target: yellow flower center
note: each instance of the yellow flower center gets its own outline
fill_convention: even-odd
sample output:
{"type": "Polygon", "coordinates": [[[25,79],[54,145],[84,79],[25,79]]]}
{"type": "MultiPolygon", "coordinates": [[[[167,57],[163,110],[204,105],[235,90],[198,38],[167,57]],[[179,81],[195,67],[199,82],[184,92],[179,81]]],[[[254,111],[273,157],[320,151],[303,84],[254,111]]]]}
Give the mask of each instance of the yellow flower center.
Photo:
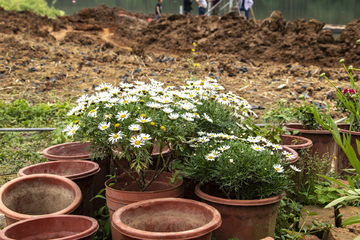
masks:
{"type": "Polygon", "coordinates": [[[72,133],[75,133],[76,130],[74,130],[76,129],[72,130],[72,133]]]}
{"type": "Polygon", "coordinates": [[[140,145],[140,141],[135,141],[135,145],[140,145]]]}
{"type": "Polygon", "coordinates": [[[120,124],[118,123],[116,124],[115,125],[116,128],[120,126],[120,124]]]}
{"type": "Polygon", "coordinates": [[[155,123],[153,122],[149,123],[153,126],[155,126],[155,123]]]}
{"type": "Polygon", "coordinates": [[[163,126],[160,127],[162,128],[160,129],[165,130],[165,127],[163,126]]]}
{"type": "Polygon", "coordinates": [[[133,130],[137,130],[136,126],[135,128],[134,126],[133,130]]]}
{"type": "Polygon", "coordinates": [[[213,159],[213,156],[210,156],[207,158],[212,159],[213,159]]]}
{"type": "Polygon", "coordinates": [[[228,101],[227,100],[225,97],[221,99],[224,101],[228,101]]]}
{"type": "Polygon", "coordinates": [[[144,136],[143,139],[145,140],[149,139],[148,138],[144,136]]]}
{"type": "Polygon", "coordinates": [[[118,138],[118,135],[114,135],[113,137],[114,139],[118,138]]]}
{"type": "Polygon", "coordinates": [[[142,117],[146,117],[146,115],[144,114],[139,115],[142,117]]]}
{"type": "Polygon", "coordinates": [[[102,129],[106,129],[107,127],[108,126],[103,126],[102,129]]]}
{"type": "Polygon", "coordinates": [[[278,171],[280,171],[280,168],[274,168],[278,171]]]}
{"type": "Polygon", "coordinates": [[[205,142],[205,140],[203,139],[200,141],[205,142]]]}
{"type": "Polygon", "coordinates": [[[124,118],[126,117],[126,114],[123,114],[119,117],[124,118]]]}
{"type": "Polygon", "coordinates": [[[218,88],[218,85],[215,85],[215,88],[218,88]]]}
{"type": "Polygon", "coordinates": [[[124,105],[125,104],[129,102],[126,100],[123,101],[124,105]]]}
{"type": "Polygon", "coordinates": [[[165,103],[168,103],[169,101],[170,100],[165,100],[165,103]]]}
{"type": "Polygon", "coordinates": [[[259,147],[255,147],[256,151],[257,150],[261,149],[259,147]]]}
{"type": "Polygon", "coordinates": [[[141,120],[142,123],[146,123],[146,120],[141,120]]]}
{"type": "Polygon", "coordinates": [[[91,113],[94,113],[95,111],[96,110],[91,110],[91,113]]]}

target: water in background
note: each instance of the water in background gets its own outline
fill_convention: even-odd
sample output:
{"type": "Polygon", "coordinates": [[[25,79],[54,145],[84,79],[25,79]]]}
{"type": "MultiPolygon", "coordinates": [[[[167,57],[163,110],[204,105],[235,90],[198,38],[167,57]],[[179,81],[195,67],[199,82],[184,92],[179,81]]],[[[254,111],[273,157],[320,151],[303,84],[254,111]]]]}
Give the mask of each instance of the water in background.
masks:
{"type": "MultiPolygon", "coordinates": [[[[351,21],[360,18],[360,12],[356,7],[356,0],[254,0],[254,4],[253,8],[256,19],[262,20],[270,15],[272,11],[279,10],[283,13],[284,19],[292,21],[298,18],[302,18],[308,20],[313,19],[317,19],[328,24],[341,24],[345,25],[351,21]]],[[[66,12],[67,15],[71,15],[83,8],[96,7],[104,3],[108,6],[113,7],[121,7],[130,12],[138,12],[147,14],[155,12],[155,6],[158,0],[75,0],[74,4],[72,0],[57,0],[55,7],[66,12]]],[[[163,13],[179,13],[180,6],[184,2],[181,0],[163,0],[163,13]]],[[[192,14],[197,14],[197,4],[195,0],[193,0],[193,9],[192,14]]],[[[50,7],[53,0],[47,0],[50,7]]],[[[229,11],[226,7],[222,12],[229,11]]],[[[236,0],[232,2],[236,5],[236,0]]]]}

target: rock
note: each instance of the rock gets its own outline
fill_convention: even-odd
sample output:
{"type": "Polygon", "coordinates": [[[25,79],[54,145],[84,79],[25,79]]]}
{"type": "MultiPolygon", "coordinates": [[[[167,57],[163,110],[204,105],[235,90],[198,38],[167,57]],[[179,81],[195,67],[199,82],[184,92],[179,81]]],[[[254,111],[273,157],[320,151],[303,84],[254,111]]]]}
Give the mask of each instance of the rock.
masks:
{"type": "Polygon", "coordinates": [[[308,85],[302,85],[301,88],[308,88],[310,86],[308,85]]]}
{"type": "Polygon", "coordinates": [[[92,89],[94,89],[98,87],[98,85],[94,84],[92,85],[92,89]]]}
{"type": "Polygon", "coordinates": [[[244,59],[242,58],[241,57],[240,62],[246,63],[248,62],[244,59]]]}
{"type": "Polygon", "coordinates": [[[29,68],[28,71],[31,72],[35,72],[36,70],[36,69],[32,67],[33,68],[29,68]]]}
{"type": "Polygon", "coordinates": [[[326,98],[331,100],[335,99],[334,98],[331,93],[330,94],[329,92],[324,94],[327,95],[327,97],[326,98]]]}
{"type": "Polygon", "coordinates": [[[85,65],[91,65],[91,61],[87,60],[86,59],[85,65]]]}
{"type": "Polygon", "coordinates": [[[0,212],[0,227],[1,229],[5,227],[6,227],[5,215],[4,214],[0,212]]]}
{"type": "Polygon", "coordinates": [[[327,108],[327,105],[326,104],[322,104],[319,102],[313,101],[315,102],[313,102],[317,109],[323,109],[327,108]]]}
{"type": "Polygon", "coordinates": [[[157,74],[153,73],[151,73],[151,76],[157,76],[157,74]]]}
{"type": "MultiPolygon", "coordinates": [[[[339,212],[341,215],[342,222],[343,221],[350,217],[357,216],[360,211],[360,208],[356,207],[348,206],[344,206],[339,209],[339,212]]],[[[343,226],[351,232],[357,235],[360,235],[360,223],[356,224],[354,224],[343,226]]]]}
{"type": "Polygon", "coordinates": [[[288,64],[284,67],[289,68],[293,67],[292,66],[291,64],[288,64]]]}
{"type": "Polygon", "coordinates": [[[136,73],[141,73],[141,69],[137,69],[133,72],[136,73]]]}
{"type": "Polygon", "coordinates": [[[323,89],[325,89],[325,87],[318,87],[317,90],[320,91],[323,89]]]}
{"type": "Polygon", "coordinates": [[[325,232],[322,239],[325,240],[352,240],[356,238],[357,236],[358,235],[350,232],[348,231],[350,230],[343,228],[338,228],[332,227],[329,232],[325,232]]]}
{"type": "Polygon", "coordinates": [[[303,95],[305,99],[307,99],[311,97],[305,92],[304,92],[300,95],[303,95]]]}
{"type": "MultiPolygon", "coordinates": [[[[312,221],[316,220],[319,223],[324,222],[332,224],[335,226],[335,218],[333,210],[330,208],[326,208],[326,210],[323,206],[315,205],[309,205],[311,206],[306,206],[302,209],[304,209],[310,212],[316,213],[318,215],[312,216],[308,216],[308,218],[306,220],[305,225],[308,225],[313,226],[312,221]]],[[[306,212],[302,211],[302,214],[303,218],[300,218],[299,225],[300,226],[302,226],[307,215],[306,212]]]]}
{"type": "Polygon", "coordinates": [[[171,72],[172,70],[168,68],[169,69],[166,69],[167,72],[171,72]]]}

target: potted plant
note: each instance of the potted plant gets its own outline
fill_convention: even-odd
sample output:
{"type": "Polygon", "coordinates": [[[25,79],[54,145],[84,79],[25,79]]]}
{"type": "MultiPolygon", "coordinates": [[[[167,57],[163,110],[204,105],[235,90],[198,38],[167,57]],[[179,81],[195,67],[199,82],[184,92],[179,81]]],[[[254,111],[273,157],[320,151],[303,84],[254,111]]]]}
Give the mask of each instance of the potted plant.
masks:
{"type": "MultiPolygon", "coordinates": [[[[290,132],[286,130],[285,125],[289,121],[294,118],[295,109],[290,107],[291,103],[289,107],[285,106],[286,100],[281,99],[275,104],[277,108],[266,112],[263,117],[264,121],[266,125],[262,129],[262,135],[266,136],[268,140],[276,144],[280,144],[296,150],[306,149],[312,146],[312,141],[309,139],[300,136],[290,135],[290,132]]],[[[294,131],[293,133],[295,134],[298,132],[294,131]]]]}
{"type": "Polygon", "coordinates": [[[242,138],[236,136],[219,133],[212,137],[208,135],[195,139],[191,145],[195,150],[184,163],[183,171],[185,175],[196,179],[199,183],[196,187],[196,194],[206,203],[216,208],[222,214],[223,224],[219,229],[215,230],[213,234],[216,239],[225,239],[234,238],[252,240],[257,240],[274,234],[278,205],[285,190],[289,189],[292,184],[291,174],[294,170],[299,171],[295,166],[289,165],[288,161],[294,160],[296,152],[279,151],[283,147],[272,143],[262,137],[254,137],[250,136],[242,138]]]}

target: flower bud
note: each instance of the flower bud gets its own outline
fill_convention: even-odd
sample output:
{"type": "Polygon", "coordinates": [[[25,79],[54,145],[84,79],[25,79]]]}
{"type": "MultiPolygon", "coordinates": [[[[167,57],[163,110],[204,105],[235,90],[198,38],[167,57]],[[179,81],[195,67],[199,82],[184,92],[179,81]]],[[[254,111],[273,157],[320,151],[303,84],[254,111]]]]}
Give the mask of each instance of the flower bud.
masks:
{"type": "Polygon", "coordinates": [[[352,72],[353,70],[353,66],[351,64],[349,67],[349,72],[352,72]]]}
{"type": "Polygon", "coordinates": [[[304,98],[304,95],[300,95],[299,98],[301,100],[305,99],[304,98]]]}
{"type": "Polygon", "coordinates": [[[357,40],[356,44],[360,45],[360,39],[358,40],[357,40]]]}
{"type": "Polygon", "coordinates": [[[321,73],[320,76],[321,77],[325,77],[326,74],[325,73],[321,73]]]}
{"type": "Polygon", "coordinates": [[[343,59],[342,59],[338,62],[343,63],[346,61],[343,59]]]}

